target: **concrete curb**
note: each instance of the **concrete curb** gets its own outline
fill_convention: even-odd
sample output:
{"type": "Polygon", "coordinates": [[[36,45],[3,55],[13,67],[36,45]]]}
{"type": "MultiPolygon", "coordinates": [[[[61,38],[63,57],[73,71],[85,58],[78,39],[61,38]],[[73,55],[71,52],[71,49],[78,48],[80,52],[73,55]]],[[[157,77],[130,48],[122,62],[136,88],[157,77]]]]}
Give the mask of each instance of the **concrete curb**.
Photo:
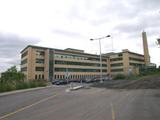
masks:
{"type": "Polygon", "coordinates": [[[19,90],[16,90],[8,92],[0,93],[0,97],[14,94],[18,93],[27,92],[31,91],[38,90],[46,88],[48,88],[52,87],[51,84],[50,86],[42,87],[32,88],[19,90]]]}
{"type": "Polygon", "coordinates": [[[74,86],[76,87],[66,89],[66,92],[77,90],[82,88],[85,87],[81,85],[79,86],[74,86]]]}

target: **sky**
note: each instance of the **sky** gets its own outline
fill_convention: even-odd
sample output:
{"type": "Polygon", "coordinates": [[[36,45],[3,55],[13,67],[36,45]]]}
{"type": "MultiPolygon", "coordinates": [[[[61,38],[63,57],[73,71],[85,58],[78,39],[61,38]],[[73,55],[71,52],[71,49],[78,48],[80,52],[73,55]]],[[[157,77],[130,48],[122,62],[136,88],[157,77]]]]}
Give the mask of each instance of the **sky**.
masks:
{"type": "Polygon", "coordinates": [[[123,49],[128,49],[133,52],[143,54],[142,37],[142,30],[147,32],[149,51],[151,59],[151,62],[160,65],[160,55],[159,53],[160,49],[156,44],[156,39],[160,37],[160,10],[159,6],[160,4],[160,0],[0,0],[0,68],[0,72],[4,71],[11,66],[16,65],[20,65],[20,51],[28,45],[37,45],[41,46],[61,49],[70,48],[81,49],[88,53],[99,54],[99,48],[98,41],[90,41],[91,38],[97,38],[109,35],[112,37],[101,40],[102,48],[102,53],[113,52],[119,52],[123,49]]]}

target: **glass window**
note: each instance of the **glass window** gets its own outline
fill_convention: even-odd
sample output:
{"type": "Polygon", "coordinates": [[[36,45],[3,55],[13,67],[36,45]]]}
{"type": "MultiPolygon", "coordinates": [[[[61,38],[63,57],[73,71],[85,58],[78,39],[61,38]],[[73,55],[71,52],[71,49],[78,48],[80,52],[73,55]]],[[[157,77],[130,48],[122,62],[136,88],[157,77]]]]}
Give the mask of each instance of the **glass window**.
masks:
{"type": "Polygon", "coordinates": [[[21,68],[22,73],[23,72],[27,71],[27,67],[22,67],[24,68],[21,68]]]}
{"type": "Polygon", "coordinates": [[[21,58],[22,58],[28,55],[28,51],[24,52],[21,56],[21,58]]]}
{"type": "Polygon", "coordinates": [[[44,56],[46,54],[44,53],[46,52],[37,50],[36,53],[37,56],[44,56]]]}
{"type": "Polygon", "coordinates": [[[27,59],[25,59],[21,61],[21,65],[26,64],[27,63],[27,59]]]}
{"type": "Polygon", "coordinates": [[[36,63],[43,64],[44,64],[44,59],[36,58],[36,63]]]}
{"type": "Polygon", "coordinates": [[[37,75],[35,75],[35,79],[37,80],[37,75]]]}
{"type": "Polygon", "coordinates": [[[36,67],[35,70],[38,71],[44,71],[44,67],[36,67]]]}
{"type": "Polygon", "coordinates": [[[41,79],[41,75],[39,73],[39,79],[41,79]]]}
{"type": "Polygon", "coordinates": [[[111,64],[111,67],[122,66],[123,66],[123,63],[114,63],[116,64],[111,64]]]}
{"type": "Polygon", "coordinates": [[[42,79],[44,79],[44,75],[42,75],[42,79]]]}
{"type": "Polygon", "coordinates": [[[119,72],[123,71],[123,69],[111,69],[111,72],[119,72]]]}
{"type": "Polygon", "coordinates": [[[140,59],[131,57],[129,57],[129,60],[137,61],[142,62],[144,62],[144,59],[140,59]]]}
{"type": "Polygon", "coordinates": [[[114,58],[110,59],[110,61],[121,61],[123,59],[121,58],[114,58]]]}

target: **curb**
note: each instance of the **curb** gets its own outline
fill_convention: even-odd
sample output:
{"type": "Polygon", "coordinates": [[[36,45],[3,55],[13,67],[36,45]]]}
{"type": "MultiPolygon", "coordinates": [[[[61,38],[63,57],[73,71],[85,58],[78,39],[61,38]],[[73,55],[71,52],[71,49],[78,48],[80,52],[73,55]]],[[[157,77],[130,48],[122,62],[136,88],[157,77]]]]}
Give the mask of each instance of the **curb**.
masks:
{"type": "Polygon", "coordinates": [[[50,86],[42,87],[32,88],[19,90],[10,91],[8,92],[0,93],[0,97],[14,94],[19,93],[27,92],[31,91],[38,90],[46,88],[48,88],[52,87],[51,84],[50,86]]]}
{"type": "Polygon", "coordinates": [[[77,90],[83,88],[85,86],[79,85],[81,86],[76,86],[72,88],[66,89],[66,92],[77,90]]]}

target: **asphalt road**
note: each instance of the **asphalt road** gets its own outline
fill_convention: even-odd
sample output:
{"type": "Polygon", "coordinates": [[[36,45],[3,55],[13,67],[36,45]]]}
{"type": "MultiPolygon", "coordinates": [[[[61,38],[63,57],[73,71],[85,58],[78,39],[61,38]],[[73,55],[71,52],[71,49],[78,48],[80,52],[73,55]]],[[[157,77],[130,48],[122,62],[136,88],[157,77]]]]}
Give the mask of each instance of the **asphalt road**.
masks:
{"type": "Polygon", "coordinates": [[[99,88],[82,89],[75,91],[65,92],[66,87],[53,87],[49,88],[21,93],[5,96],[0,97],[0,120],[160,120],[160,89],[154,90],[149,89],[133,90],[115,90],[99,88]]]}

